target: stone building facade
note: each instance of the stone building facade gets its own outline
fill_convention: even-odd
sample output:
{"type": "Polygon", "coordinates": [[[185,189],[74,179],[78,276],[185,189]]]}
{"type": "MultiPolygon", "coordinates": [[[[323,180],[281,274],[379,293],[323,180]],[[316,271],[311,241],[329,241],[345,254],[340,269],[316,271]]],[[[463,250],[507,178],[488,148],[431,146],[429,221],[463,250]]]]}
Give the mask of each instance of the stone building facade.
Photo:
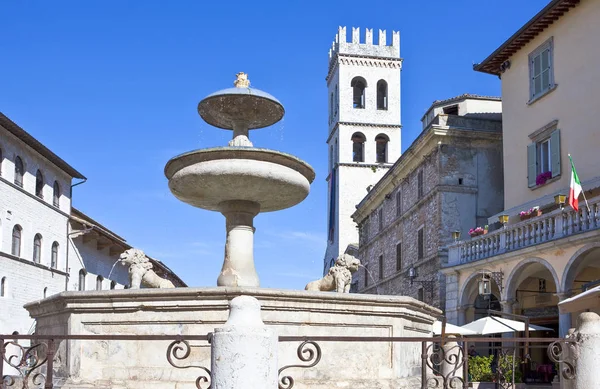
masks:
{"type": "Polygon", "coordinates": [[[493,194],[502,192],[502,140],[501,103],[499,99],[472,95],[464,95],[434,103],[423,118],[425,129],[360,203],[352,216],[358,226],[359,236],[358,256],[366,267],[355,274],[355,288],[361,293],[373,293],[411,296],[438,307],[445,306],[445,280],[439,271],[447,256],[446,246],[452,242],[452,231],[480,225],[503,207],[502,198],[493,194]],[[411,268],[417,271],[412,284],[408,276],[411,268]]]}
{"type": "MultiPolygon", "coordinates": [[[[36,325],[22,305],[68,290],[122,289],[128,282],[127,268],[117,265],[111,275],[110,270],[122,251],[131,247],[121,238],[73,207],[71,201],[73,181],[84,182],[85,177],[7,117],[0,112],[0,313],[0,334],[16,332],[23,334],[31,333],[36,325]]],[[[153,261],[156,272],[167,276],[178,286],[186,286],[181,280],[160,262],[153,261]]]]}
{"type": "Polygon", "coordinates": [[[329,120],[327,141],[329,157],[328,172],[328,238],[323,273],[327,272],[339,254],[344,252],[349,244],[358,244],[358,234],[351,217],[356,205],[365,196],[367,188],[378,181],[400,155],[401,146],[400,139],[401,126],[400,107],[400,78],[402,63],[400,56],[400,39],[398,31],[392,33],[391,44],[387,44],[386,32],[380,30],[377,44],[373,44],[373,30],[366,29],[361,40],[359,28],[353,28],[351,41],[347,43],[346,28],[341,26],[329,54],[329,69],[326,79],[328,88],[329,120]]]}

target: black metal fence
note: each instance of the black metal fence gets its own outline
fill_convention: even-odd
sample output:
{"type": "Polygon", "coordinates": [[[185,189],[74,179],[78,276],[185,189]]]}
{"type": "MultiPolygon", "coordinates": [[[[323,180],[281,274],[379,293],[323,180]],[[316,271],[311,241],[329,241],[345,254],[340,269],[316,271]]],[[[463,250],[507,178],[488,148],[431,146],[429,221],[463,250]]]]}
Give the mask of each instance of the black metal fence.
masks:
{"type": "MultiPolygon", "coordinates": [[[[297,351],[298,363],[281,367],[279,371],[279,389],[292,389],[296,382],[292,374],[300,369],[309,369],[318,365],[323,354],[320,344],[338,342],[421,343],[421,388],[460,389],[469,388],[474,374],[481,376],[481,366],[470,368],[476,357],[471,346],[478,346],[489,351],[492,359],[492,372],[487,377],[500,389],[514,389],[520,371],[527,365],[530,351],[534,349],[545,349],[548,357],[555,365],[555,370],[562,381],[575,379],[575,340],[554,338],[436,337],[405,337],[301,336],[279,336],[279,342],[300,342],[297,351]]],[[[200,371],[195,381],[196,389],[206,389],[211,387],[211,373],[209,368],[189,361],[194,341],[212,342],[212,333],[204,335],[55,335],[0,335],[0,355],[4,363],[0,363],[1,389],[16,388],[22,389],[39,388],[54,389],[55,373],[54,360],[57,350],[57,344],[64,340],[93,341],[170,341],[165,357],[169,364],[178,369],[196,369],[200,371]],[[3,370],[5,364],[11,368],[13,374],[5,374],[3,370]]]]}

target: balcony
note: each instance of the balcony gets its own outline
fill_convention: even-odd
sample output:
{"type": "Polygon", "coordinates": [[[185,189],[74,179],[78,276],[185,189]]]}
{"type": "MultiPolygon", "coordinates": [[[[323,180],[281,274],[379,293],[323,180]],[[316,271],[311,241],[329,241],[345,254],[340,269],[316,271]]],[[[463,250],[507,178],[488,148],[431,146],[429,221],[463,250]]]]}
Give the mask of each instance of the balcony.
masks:
{"type": "Polygon", "coordinates": [[[515,251],[532,246],[591,231],[600,229],[600,198],[589,203],[590,211],[586,208],[585,203],[581,202],[579,211],[575,211],[569,207],[562,210],[558,209],[552,212],[507,226],[489,233],[455,243],[449,246],[447,267],[478,261],[498,255],[515,251]]]}

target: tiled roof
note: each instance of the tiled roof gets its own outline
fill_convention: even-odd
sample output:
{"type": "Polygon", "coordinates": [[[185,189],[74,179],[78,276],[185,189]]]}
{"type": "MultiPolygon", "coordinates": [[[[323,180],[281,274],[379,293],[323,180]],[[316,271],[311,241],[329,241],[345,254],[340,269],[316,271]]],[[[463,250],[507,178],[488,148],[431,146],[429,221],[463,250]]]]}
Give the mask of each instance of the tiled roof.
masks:
{"type": "Polygon", "coordinates": [[[581,0],[552,0],[547,6],[538,13],[481,63],[474,65],[474,70],[490,74],[501,75],[500,66],[515,53],[562,16],[572,8],[579,4],[581,0]]]}

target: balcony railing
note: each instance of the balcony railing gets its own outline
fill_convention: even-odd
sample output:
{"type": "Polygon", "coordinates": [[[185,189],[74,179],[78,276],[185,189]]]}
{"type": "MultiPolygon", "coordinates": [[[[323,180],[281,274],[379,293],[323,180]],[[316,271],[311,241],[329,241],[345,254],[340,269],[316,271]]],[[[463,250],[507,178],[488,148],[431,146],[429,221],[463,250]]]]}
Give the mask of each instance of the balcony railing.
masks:
{"type": "Polygon", "coordinates": [[[498,230],[466,240],[460,241],[449,246],[448,267],[480,260],[566,237],[600,228],[600,199],[590,203],[588,210],[584,203],[580,203],[579,211],[575,211],[568,206],[562,210],[556,210],[548,214],[544,214],[512,225],[508,225],[498,230]]]}

